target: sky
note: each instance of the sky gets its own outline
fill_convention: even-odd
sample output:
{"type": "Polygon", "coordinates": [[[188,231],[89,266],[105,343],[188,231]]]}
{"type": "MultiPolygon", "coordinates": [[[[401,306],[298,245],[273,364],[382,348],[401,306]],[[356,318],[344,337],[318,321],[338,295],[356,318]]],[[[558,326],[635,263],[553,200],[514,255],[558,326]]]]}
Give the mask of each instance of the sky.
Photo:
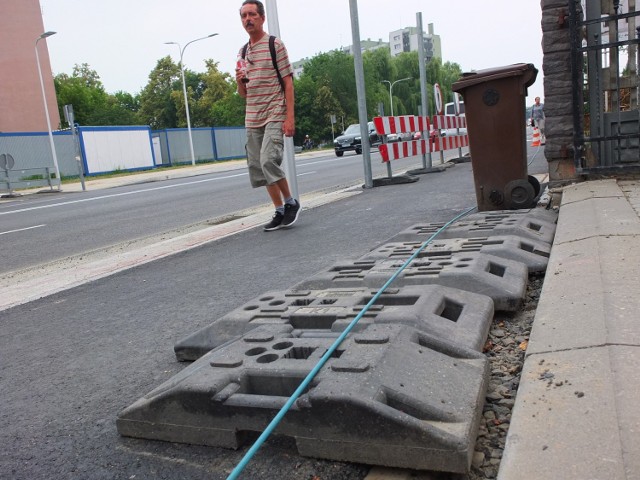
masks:
{"type": "MultiPolygon", "coordinates": [[[[135,95],[141,91],[160,58],[170,54],[177,64],[180,58],[179,47],[164,42],[178,42],[183,48],[189,41],[215,33],[219,35],[192,43],[183,52],[184,67],[197,72],[205,72],[205,59],[218,61],[220,71],[233,73],[238,50],[249,39],[238,18],[241,1],[217,0],[40,0],[45,31],[57,31],[56,35],[47,39],[53,74],[72,73],[74,65],[86,63],[98,73],[107,92],[124,91],[135,95]]],[[[536,82],[528,89],[527,105],[532,104],[535,96],[543,97],[541,9],[539,0],[357,0],[359,34],[361,39],[389,41],[389,32],[416,25],[418,11],[422,14],[423,30],[428,31],[428,23],[434,23],[434,33],[441,37],[443,62],[458,63],[464,72],[504,66],[516,63],[532,63],[539,71],[536,82]]],[[[353,44],[350,0],[265,0],[276,7],[280,35],[288,50],[291,62],[353,44]]]]}

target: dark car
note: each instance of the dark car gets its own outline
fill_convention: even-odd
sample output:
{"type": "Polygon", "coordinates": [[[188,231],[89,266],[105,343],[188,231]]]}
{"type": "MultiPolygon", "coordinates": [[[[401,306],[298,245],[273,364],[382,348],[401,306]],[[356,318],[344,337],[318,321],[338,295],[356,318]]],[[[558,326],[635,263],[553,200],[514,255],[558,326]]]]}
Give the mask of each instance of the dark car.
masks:
{"type": "MultiPolygon", "coordinates": [[[[341,136],[334,139],[334,147],[336,156],[341,157],[345,151],[355,151],[357,155],[362,153],[362,146],[360,128],[360,124],[352,124],[345,130],[341,136]]],[[[382,139],[376,132],[373,122],[368,122],[369,140],[371,146],[378,146],[382,143],[382,139]]]]}

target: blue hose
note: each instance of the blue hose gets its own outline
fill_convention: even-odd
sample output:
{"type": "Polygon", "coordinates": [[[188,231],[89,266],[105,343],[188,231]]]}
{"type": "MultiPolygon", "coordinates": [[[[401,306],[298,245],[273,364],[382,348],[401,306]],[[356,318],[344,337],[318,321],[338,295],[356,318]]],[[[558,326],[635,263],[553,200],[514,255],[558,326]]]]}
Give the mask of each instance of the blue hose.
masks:
{"type": "Polygon", "coordinates": [[[470,213],[477,207],[473,207],[466,210],[452,219],[439,229],[424,242],[405,262],[377,292],[352,321],[326,352],[311,371],[305,378],[278,413],[251,447],[227,478],[227,480],[236,480],[240,474],[251,460],[255,454],[271,434],[294,403],[305,390],[320,370],[370,307],[374,304],[388,287],[398,276],[420,253],[436,236],[454,222],[470,213]]]}

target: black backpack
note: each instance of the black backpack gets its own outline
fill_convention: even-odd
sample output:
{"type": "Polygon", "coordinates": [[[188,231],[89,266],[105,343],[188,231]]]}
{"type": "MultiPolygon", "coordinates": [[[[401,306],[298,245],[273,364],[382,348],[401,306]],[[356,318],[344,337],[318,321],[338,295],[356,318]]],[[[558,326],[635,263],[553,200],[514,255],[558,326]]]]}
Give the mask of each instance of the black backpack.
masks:
{"type": "MultiPolygon", "coordinates": [[[[269,47],[273,66],[277,74],[279,82],[283,91],[284,91],[284,85],[283,80],[278,68],[277,64],[275,46],[275,36],[271,35],[269,38],[269,47]]],[[[244,45],[242,52],[242,59],[246,59],[245,58],[249,43],[244,45]]]]}

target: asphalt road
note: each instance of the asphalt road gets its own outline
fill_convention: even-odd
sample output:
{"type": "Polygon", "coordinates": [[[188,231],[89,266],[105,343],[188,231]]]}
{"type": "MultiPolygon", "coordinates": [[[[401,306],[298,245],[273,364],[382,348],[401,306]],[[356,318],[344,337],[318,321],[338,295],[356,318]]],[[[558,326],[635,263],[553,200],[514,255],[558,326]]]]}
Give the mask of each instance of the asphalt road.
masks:
{"type": "MultiPolygon", "coordinates": [[[[0,203],[0,237],[2,244],[0,251],[0,274],[13,271],[78,254],[199,224],[204,227],[218,217],[242,210],[268,204],[268,198],[264,189],[251,189],[245,167],[209,175],[126,186],[96,191],[24,196],[0,203]]],[[[364,182],[362,155],[346,154],[338,159],[331,151],[321,155],[298,160],[296,165],[299,191],[304,193],[342,185],[349,185],[364,182]]],[[[385,173],[377,151],[372,154],[372,167],[375,175],[385,173]]]]}
{"type": "MultiPolygon", "coordinates": [[[[119,412],[185,367],[174,359],[173,343],[266,291],[286,289],[341,259],[354,259],[381,244],[401,230],[416,223],[446,221],[475,203],[471,164],[460,164],[441,173],[425,175],[415,183],[369,189],[351,197],[306,211],[294,228],[267,233],[254,229],[51,296],[0,312],[0,372],[2,451],[0,455],[0,478],[23,479],[224,479],[245,453],[246,447],[238,451],[124,438],[119,436],[114,423],[119,412]]],[[[365,466],[299,457],[292,439],[275,438],[268,440],[241,477],[249,479],[363,479],[369,468],[365,466]]],[[[529,172],[546,171],[546,164],[540,155],[529,172]]]]}

